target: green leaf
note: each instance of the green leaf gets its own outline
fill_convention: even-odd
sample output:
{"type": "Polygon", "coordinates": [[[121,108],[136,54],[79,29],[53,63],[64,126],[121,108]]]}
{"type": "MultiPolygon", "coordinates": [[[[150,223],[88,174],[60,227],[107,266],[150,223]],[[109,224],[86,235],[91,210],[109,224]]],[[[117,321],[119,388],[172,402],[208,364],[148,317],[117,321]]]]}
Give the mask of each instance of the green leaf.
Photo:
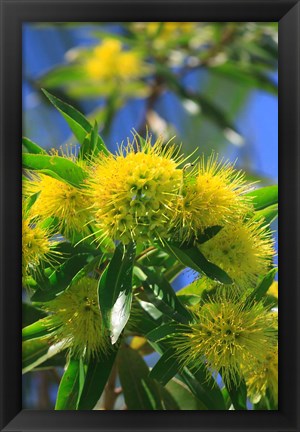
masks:
{"type": "Polygon", "coordinates": [[[35,154],[46,154],[46,151],[37,144],[30,140],[29,138],[23,137],[22,140],[22,152],[25,153],[25,152],[35,154]]]}
{"type": "Polygon", "coordinates": [[[25,201],[26,208],[25,206],[26,210],[26,212],[28,212],[32,206],[36,201],[38,198],[40,194],[40,192],[37,192],[33,194],[25,201]]]}
{"type": "Polygon", "coordinates": [[[145,362],[137,352],[128,347],[124,347],[119,351],[118,362],[118,369],[125,400],[128,410],[162,410],[163,408],[158,387],[155,382],[149,378],[149,369],[145,362]]]}
{"type": "Polygon", "coordinates": [[[220,282],[224,284],[232,284],[231,278],[221,269],[216,265],[207,260],[204,256],[199,250],[196,246],[186,249],[182,250],[179,243],[175,244],[170,242],[164,241],[163,246],[170,253],[186,266],[200,273],[202,273],[212,279],[220,282]]]}
{"type": "Polygon", "coordinates": [[[197,242],[198,244],[202,244],[209,240],[219,233],[219,231],[224,227],[220,226],[216,226],[209,227],[205,229],[203,233],[197,238],[197,242]]]}
{"type": "Polygon", "coordinates": [[[266,274],[257,287],[248,297],[245,302],[245,306],[244,307],[251,305],[255,302],[257,302],[261,300],[265,295],[274,281],[274,278],[277,272],[277,268],[273,268],[266,274]]]}
{"type": "Polygon", "coordinates": [[[82,253],[73,256],[51,272],[49,278],[44,278],[42,282],[38,281],[39,288],[32,296],[31,300],[35,302],[43,302],[52,300],[60,293],[66,289],[72,282],[78,280],[79,276],[82,277],[85,272],[90,269],[90,265],[94,266],[97,261],[101,258],[99,257],[94,257],[89,253],[82,253]]]}
{"type": "Polygon", "coordinates": [[[30,339],[39,338],[48,335],[53,330],[54,324],[53,326],[53,321],[50,321],[48,317],[46,317],[39,320],[38,321],[27,326],[22,329],[22,340],[25,341],[30,339]]]}
{"type": "Polygon", "coordinates": [[[224,399],[222,393],[220,389],[216,383],[213,378],[208,375],[203,365],[199,365],[198,371],[192,373],[188,368],[184,368],[182,372],[180,372],[180,376],[184,382],[188,387],[193,394],[195,396],[210,410],[226,410],[224,399]]]}
{"type": "Polygon", "coordinates": [[[177,374],[180,369],[180,364],[176,357],[176,348],[170,347],[164,352],[156,364],[151,371],[149,376],[153,379],[155,379],[163,385],[165,385],[177,374]]]}
{"type": "Polygon", "coordinates": [[[244,380],[241,380],[239,384],[237,386],[232,382],[227,385],[226,386],[229,395],[232,403],[235,410],[247,410],[247,404],[246,406],[247,398],[247,390],[246,385],[244,380]]]}
{"type": "Polygon", "coordinates": [[[183,305],[177,297],[172,287],[162,273],[160,275],[159,272],[143,266],[139,266],[137,271],[135,267],[135,274],[141,281],[147,296],[152,303],[162,312],[166,314],[176,321],[183,323],[188,323],[192,318],[190,313],[183,305]]]}
{"type": "Polygon", "coordinates": [[[189,410],[207,410],[206,405],[193,395],[185,384],[179,380],[174,378],[166,384],[166,388],[170,393],[173,397],[179,406],[179,409],[184,411],[189,410]]]}
{"type": "Polygon", "coordinates": [[[261,210],[267,207],[278,203],[278,187],[277,185],[273,185],[271,186],[267,186],[263,188],[257,189],[246,194],[246,196],[251,197],[252,197],[252,203],[256,211],[257,210],[261,210]]]}
{"type": "Polygon", "coordinates": [[[91,132],[88,133],[83,143],[80,148],[79,157],[80,158],[86,159],[90,159],[91,156],[96,156],[101,151],[103,146],[105,146],[103,139],[98,135],[98,125],[96,121],[95,122],[94,126],[91,131],[91,132]]]}
{"type": "Polygon", "coordinates": [[[217,385],[213,378],[209,376],[203,365],[199,361],[199,367],[197,371],[192,373],[188,368],[184,368],[180,375],[183,380],[193,394],[210,410],[226,410],[224,399],[220,389],[217,385]]]}
{"type": "Polygon", "coordinates": [[[71,357],[64,373],[60,382],[56,399],[55,410],[75,410],[77,406],[77,402],[79,395],[79,387],[80,365],[80,360],[71,357]]]}
{"type": "Polygon", "coordinates": [[[53,338],[51,336],[39,338],[29,340],[22,343],[22,374],[26,373],[36,367],[40,365],[66,348],[66,344],[59,343],[57,344],[53,344],[53,338]]]}
{"type": "Polygon", "coordinates": [[[78,410],[89,410],[93,409],[101,396],[112,369],[116,356],[118,348],[117,344],[106,353],[102,353],[98,358],[92,358],[89,362],[87,368],[86,375],[82,390],[78,404],[78,410]]]}
{"type": "Polygon", "coordinates": [[[28,303],[23,302],[22,305],[22,324],[23,328],[30,325],[31,324],[42,318],[44,318],[47,314],[41,309],[35,307],[28,303]]]}
{"type": "MultiPolygon", "coordinates": [[[[65,119],[77,139],[82,146],[88,133],[92,132],[92,126],[86,118],[78,111],[70,105],[64,102],[52,95],[44,89],[41,89],[53,105],[55,106],[65,119]]],[[[109,153],[101,137],[98,137],[98,141],[97,144],[103,153],[107,155],[109,153]]]]}
{"type": "Polygon", "coordinates": [[[132,241],[129,245],[125,245],[119,244],[116,248],[113,256],[108,266],[102,274],[100,278],[98,287],[99,303],[104,325],[110,332],[111,340],[114,345],[116,343],[129,318],[132,300],[132,279],[133,263],[135,256],[135,245],[132,241]]]}
{"type": "Polygon", "coordinates": [[[254,219],[263,221],[264,224],[266,224],[270,225],[278,216],[278,204],[273,204],[261,210],[255,212],[254,219]]]}
{"type": "Polygon", "coordinates": [[[41,80],[41,84],[45,87],[49,88],[62,87],[69,84],[76,82],[80,83],[83,77],[83,69],[81,65],[68,65],[70,64],[56,67],[48,72],[43,76],[41,80]]]}
{"type": "Polygon", "coordinates": [[[23,166],[25,169],[34,170],[43,173],[52,177],[60,181],[66,182],[76,187],[82,187],[84,181],[87,177],[87,174],[81,167],[70,160],[59,156],[53,156],[41,154],[29,154],[25,153],[22,157],[23,166]]]}
{"type": "Polygon", "coordinates": [[[155,343],[165,339],[172,335],[179,333],[186,332],[188,331],[189,327],[172,322],[169,323],[165,324],[164,324],[152,330],[148,333],[146,334],[146,338],[151,342],[155,343]]]}

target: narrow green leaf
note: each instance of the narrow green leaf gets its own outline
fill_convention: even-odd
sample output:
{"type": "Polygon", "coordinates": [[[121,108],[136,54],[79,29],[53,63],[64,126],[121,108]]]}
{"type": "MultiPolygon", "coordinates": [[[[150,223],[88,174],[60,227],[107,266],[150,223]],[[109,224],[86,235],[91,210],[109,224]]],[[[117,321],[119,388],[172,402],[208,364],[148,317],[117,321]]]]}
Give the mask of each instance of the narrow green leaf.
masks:
{"type": "Polygon", "coordinates": [[[70,160],[59,156],[55,156],[40,154],[29,154],[25,153],[22,157],[23,167],[26,169],[35,170],[42,173],[46,174],[61,181],[67,182],[76,187],[81,187],[84,181],[87,177],[86,173],[81,167],[70,160]]]}
{"type": "Polygon", "coordinates": [[[30,140],[29,138],[23,137],[22,140],[22,152],[26,152],[34,154],[46,154],[46,151],[37,144],[30,140]]]}
{"type": "Polygon", "coordinates": [[[166,314],[178,322],[187,323],[192,319],[190,312],[186,309],[177,297],[172,287],[162,273],[160,275],[159,272],[143,266],[139,266],[139,272],[135,273],[141,281],[149,300],[162,312],[166,314]]]}
{"type": "Polygon", "coordinates": [[[98,358],[92,358],[89,362],[83,387],[78,404],[78,410],[89,410],[93,409],[101,396],[107,381],[112,369],[116,356],[118,348],[118,345],[116,344],[106,354],[102,353],[98,358]]]}
{"type": "Polygon", "coordinates": [[[208,375],[203,365],[199,364],[199,367],[197,371],[192,373],[188,368],[184,368],[180,375],[185,383],[193,394],[210,410],[226,410],[224,399],[220,389],[217,385],[213,378],[208,375]]]}
{"type": "Polygon", "coordinates": [[[150,378],[155,379],[163,385],[165,385],[177,374],[180,369],[180,364],[176,357],[176,348],[170,347],[164,352],[156,364],[153,368],[150,373],[150,378]]]}
{"type": "MultiPolygon", "coordinates": [[[[79,157],[79,158],[88,159],[92,156],[94,156],[98,154],[101,150],[99,138],[98,133],[98,125],[96,121],[95,122],[94,126],[90,133],[88,133],[83,143],[80,148],[79,157]]],[[[104,142],[101,138],[102,141],[102,145],[104,145],[104,142]]]]}
{"type": "Polygon", "coordinates": [[[177,333],[187,332],[189,328],[188,326],[184,326],[173,322],[169,322],[171,323],[164,324],[152,330],[148,333],[146,334],[146,338],[151,342],[155,343],[165,339],[177,333]]]}
{"type": "Polygon", "coordinates": [[[39,287],[33,295],[31,300],[35,302],[42,302],[49,301],[53,299],[60,293],[65,290],[78,275],[78,272],[82,277],[82,273],[85,273],[83,269],[89,268],[89,263],[95,263],[99,257],[95,258],[89,253],[82,253],[73,256],[62,264],[57,268],[51,272],[50,276],[39,281],[38,282],[39,287]]]}
{"type": "Polygon", "coordinates": [[[125,246],[120,243],[116,248],[114,254],[109,264],[101,276],[99,282],[98,286],[99,304],[105,327],[110,331],[111,340],[113,344],[116,343],[129,318],[132,300],[132,279],[133,263],[135,256],[135,245],[132,241],[130,244],[125,246]]]}
{"type": "Polygon", "coordinates": [[[179,406],[179,409],[184,411],[189,410],[207,410],[206,405],[193,395],[185,384],[178,379],[173,378],[166,384],[166,388],[170,393],[173,397],[179,406]]]}
{"type": "Polygon", "coordinates": [[[255,212],[254,219],[263,221],[264,224],[266,224],[270,225],[278,216],[278,204],[273,204],[261,210],[255,212]]]}
{"type": "Polygon", "coordinates": [[[47,314],[41,309],[35,307],[28,303],[23,302],[22,305],[22,324],[23,328],[32,324],[40,319],[44,318],[47,314]]]}
{"type": "Polygon", "coordinates": [[[56,399],[55,410],[75,410],[77,406],[77,402],[79,395],[79,386],[80,364],[80,360],[71,357],[64,373],[60,382],[56,399]]]}
{"type": "Polygon", "coordinates": [[[266,274],[257,287],[248,297],[245,302],[245,307],[249,306],[250,305],[254,303],[252,302],[257,302],[261,300],[265,295],[272,284],[274,280],[274,278],[277,272],[277,268],[273,268],[266,274]]]}
{"type": "Polygon", "coordinates": [[[22,329],[22,340],[25,341],[30,339],[39,338],[44,336],[49,335],[54,326],[52,321],[50,321],[48,317],[46,317],[39,320],[38,321],[27,326],[22,329]]]}
{"type": "Polygon", "coordinates": [[[53,344],[53,338],[51,336],[39,338],[29,340],[22,343],[22,372],[23,374],[42,364],[66,348],[66,345],[61,343],[53,344]]]}
{"type": "MultiPolygon", "coordinates": [[[[55,106],[65,119],[77,139],[82,146],[88,133],[92,132],[92,126],[83,114],[82,114],[70,105],[64,102],[52,95],[44,89],[41,89],[53,105],[55,106]]],[[[98,140],[97,144],[101,150],[105,154],[109,153],[101,137],[98,136],[98,140]]]]}
{"type": "Polygon", "coordinates": [[[278,203],[278,186],[276,185],[271,185],[273,186],[268,186],[258,189],[257,189],[246,194],[246,196],[252,197],[252,202],[255,209],[256,210],[261,210],[267,207],[278,203]]]}
{"type": "Polygon", "coordinates": [[[186,266],[193,269],[200,273],[202,273],[214,280],[216,280],[224,284],[232,284],[231,278],[221,269],[216,265],[207,260],[204,256],[199,250],[196,246],[186,249],[182,250],[179,243],[175,244],[170,242],[164,241],[163,246],[170,253],[174,256],[182,263],[186,266]]]}
{"type": "Polygon", "coordinates": [[[149,369],[145,362],[138,353],[138,352],[128,347],[124,347],[119,351],[118,362],[118,369],[125,400],[128,410],[162,410],[163,408],[158,387],[154,381],[149,378],[149,369]]]}
{"type": "Polygon", "coordinates": [[[235,410],[247,410],[247,404],[246,406],[247,398],[247,390],[246,385],[244,380],[241,380],[239,384],[236,386],[233,382],[229,383],[226,387],[231,400],[233,406],[235,410]]]}

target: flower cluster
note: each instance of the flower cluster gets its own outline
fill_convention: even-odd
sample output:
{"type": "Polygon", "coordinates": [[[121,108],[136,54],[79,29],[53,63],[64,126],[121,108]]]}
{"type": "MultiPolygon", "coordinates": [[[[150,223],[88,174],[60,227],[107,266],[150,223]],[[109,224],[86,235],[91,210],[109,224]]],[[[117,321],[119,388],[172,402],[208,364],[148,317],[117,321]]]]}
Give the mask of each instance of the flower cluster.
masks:
{"type": "MultiPolygon", "coordinates": [[[[216,374],[220,373],[225,384],[229,387],[238,384],[243,376],[243,365],[248,364],[248,371],[253,371],[256,365],[265,362],[265,355],[266,349],[275,349],[277,337],[277,322],[275,313],[267,312],[262,302],[245,306],[245,300],[223,292],[208,302],[194,310],[195,319],[186,333],[181,334],[174,338],[174,345],[178,353],[182,365],[187,365],[196,370],[200,367],[201,363],[206,363],[207,369],[216,374]]],[[[253,377],[254,386],[259,385],[253,377]]]]}
{"type": "Polygon", "coordinates": [[[108,38],[103,40],[101,44],[93,48],[92,54],[85,59],[84,63],[84,67],[89,78],[99,81],[110,81],[111,79],[122,80],[134,79],[142,75],[145,67],[141,58],[137,52],[130,50],[124,50],[120,41],[116,39],[108,38]]]}
{"type": "Polygon", "coordinates": [[[158,140],[153,147],[148,141],[143,148],[135,148],[132,142],[125,148],[121,148],[117,156],[99,156],[94,162],[89,182],[89,191],[95,215],[95,220],[101,231],[102,235],[127,243],[132,240],[139,242],[144,242],[156,236],[167,237],[172,221],[176,202],[182,179],[182,171],[177,168],[182,159],[178,154],[173,146],[163,148],[162,143],[158,140]]]}
{"type": "Polygon", "coordinates": [[[35,222],[31,213],[26,211],[26,202],[23,202],[22,229],[22,276],[24,284],[26,285],[25,278],[38,269],[39,266],[44,263],[51,263],[55,258],[55,250],[54,250],[56,243],[52,238],[52,234],[50,230],[40,222],[35,222]]]}
{"type": "Polygon", "coordinates": [[[92,357],[96,357],[109,349],[110,345],[108,334],[102,324],[102,319],[98,304],[97,289],[97,280],[88,277],[84,277],[72,285],[60,295],[55,298],[44,305],[44,309],[50,314],[48,328],[51,333],[51,322],[53,327],[53,333],[56,343],[62,343],[65,347],[69,347],[73,356],[79,357],[83,355],[88,359],[92,357]]]}
{"type": "MultiPolygon", "coordinates": [[[[243,378],[247,384],[248,396],[255,402],[269,392],[277,404],[277,313],[261,301],[246,302],[249,294],[273,266],[274,247],[271,230],[258,218],[248,193],[252,186],[246,183],[244,174],[228,162],[220,161],[215,154],[195,162],[188,162],[172,142],[164,143],[160,138],[153,144],[148,136],[145,141],[136,135],[133,141],[121,146],[116,154],[93,153],[83,160],[65,155],[61,157],[72,161],[74,173],[79,168],[81,177],[70,182],[52,173],[38,173],[26,172],[27,178],[24,182],[24,193],[29,210],[23,213],[23,277],[39,270],[45,262],[52,263],[56,243],[54,234],[62,236],[75,246],[80,242],[89,242],[88,247],[94,242],[104,255],[106,242],[128,244],[135,243],[142,250],[147,246],[173,244],[183,250],[193,248],[194,256],[202,257],[215,268],[226,273],[233,282],[229,287],[204,276],[190,287],[201,300],[191,310],[192,322],[182,327],[183,331],[170,338],[180,364],[195,370],[204,364],[209,374],[220,374],[227,388],[238,385],[243,378]],[[206,232],[214,233],[206,238],[206,232]]],[[[69,349],[72,355],[89,359],[108,352],[110,348],[109,333],[103,326],[97,291],[98,280],[84,270],[81,279],[71,282],[61,294],[43,306],[48,314],[48,328],[54,341],[69,349]]],[[[276,302],[276,282],[268,294],[270,304],[276,302]]],[[[128,332],[139,321],[133,308],[128,332]]],[[[109,49],[121,53],[118,47],[112,44],[109,49]]]]}

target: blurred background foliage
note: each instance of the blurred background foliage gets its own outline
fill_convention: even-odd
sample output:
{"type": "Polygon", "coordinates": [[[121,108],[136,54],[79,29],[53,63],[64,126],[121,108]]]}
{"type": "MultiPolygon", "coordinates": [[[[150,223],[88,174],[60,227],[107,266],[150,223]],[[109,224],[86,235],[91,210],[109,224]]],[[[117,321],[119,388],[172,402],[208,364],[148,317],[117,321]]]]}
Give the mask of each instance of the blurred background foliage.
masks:
{"type": "MultiPolygon", "coordinates": [[[[198,148],[198,152],[209,154],[213,149],[224,157],[233,160],[237,159],[237,166],[245,170],[249,180],[260,180],[262,185],[276,183],[278,172],[278,108],[277,99],[278,67],[278,23],[196,23],[151,23],[28,23],[23,25],[23,134],[47,149],[56,148],[68,143],[76,143],[67,124],[42,93],[42,87],[75,107],[98,125],[100,133],[111,151],[115,151],[119,145],[129,137],[134,129],[143,136],[148,131],[156,136],[163,135],[166,140],[176,136],[175,143],[182,143],[183,152],[188,153],[198,148]]],[[[60,376],[59,371],[49,370],[26,375],[24,381],[26,397],[23,404],[28,408],[49,409],[53,406],[60,376]]],[[[184,284],[178,279],[173,285],[176,290],[184,284]]],[[[277,221],[272,228],[277,232],[277,221]]]]}

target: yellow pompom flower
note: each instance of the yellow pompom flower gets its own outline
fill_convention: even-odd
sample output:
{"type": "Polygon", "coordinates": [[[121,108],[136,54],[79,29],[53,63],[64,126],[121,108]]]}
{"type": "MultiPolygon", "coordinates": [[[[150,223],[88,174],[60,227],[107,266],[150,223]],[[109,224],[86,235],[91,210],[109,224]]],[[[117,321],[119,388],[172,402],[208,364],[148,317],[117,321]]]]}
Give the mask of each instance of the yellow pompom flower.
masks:
{"type": "Polygon", "coordinates": [[[23,280],[33,272],[44,262],[50,263],[54,260],[55,252],[53,249],[57,243],[51,239],[51,234],[48,229],[43,227],[40,223],[33,220],[32,217],[25,213],[23,208],[22,229],[22,274],[23,280]]]}
{"type": "Polygon", "coordinates": [[[267,227],[262,226],[259,222],[251,220],[245,221],[241,219],[233,223],[229,223],[222,228],[218,234],[206,242],[197,246],[207,259],[215,264],[225,271],[233,280],[239,286],[248,288],[256,282],[258,276],[266,273],[272,264],[272,260],[275,254],[274,247],[274,242],[271,234],[267,227]]]}
{"type": "Polygon", "coordinates": [[[174,344],[179,356],[180,361],[183,366],[188,365],[195,369],[199,368],[202,361],[206,364],[208,371],[215,373],[221,373],[224,382],[228,387],[231,383],[238,384],[242,376],[241,365],[248,364],[254,365],[258,361],[263,361],[266,350],[271,348],[276,342],[277,333],[276,328],[276,319],[274,314],[267,311],[261,302],[245,308],[245,301],[223,293],[212,301],[195,310],[195,322],[190,325],[189,331],[175,337],[174,344]]]}
{"type": "Polygon", "coordinates": [[[212,154],[207,160],[203,156],[195,170],[186,176],[180,197],[178,201],[178,211],[176,214],[176,223],[180,232],[180,236],[182,240],[188,240],[201,234],[205,228],[217,225],[224,225],[237,218],[238,215],[243,215],[252,207],[249,201],[243,194],[250,188],[245,182],[244,174],[240,171],[236,171],[231,163],[227,162],[218,161],[216,155],[212,154]]]}
{"type": "Polygon", "coordinates": [[[274,403],[277,405],[278,401],[278,345],[270,351],[264,351],[264,357],[262,360],[258,361],[251,368],[246,365],[244,366],[245,372],[244,371],[245,376],[248,394],[249,398],[253,403],[257,403],[268,392],[274,403]]]}
{"type": "Polygon", "coordinates": [[[121,42],[115,39],[106,38],[99,46],[94,48],[90,56],[85,61],[84,65],[87,75],[94,80],[103,80],[110,81],[115,79],[130,80],[142,75],[144,74],[145,66],[137,52],[132,50],[124,51],[121,42]]]}
{"type": "Polygon", "coordinates": [[[117,155],[102,156],[95,159],[93,170],[90,175],[89,186],[89,191],[95,214],[95,222],[105,237],[121,241],[125,244],[132,240],[139,242],[143,242],[158,236],[163,237],[168,232],[176,205],[176,198],[182,179],[182,170],[177,168],[182,159],[173,145],[164,147],[159,139],[152,147],[149,139],[143,148],[137,147],[130,143],[125,147],[121,147],[117,155]]]}
{"type": "Polygon", "coordinates": [[[97,289],[97,280],[88,277],[84,277],[72,285],[65,291],[54,299],[45,304],[44,308],[50,314],[49,319],[49,323],[53,322],[53,337],[55,342],[62,343],[69,348],[73,355],[79,357],[84,355],[88,359],[95,357],[109,349],[110,345],[108,334],[102,324],[102,319],[98,304],[97,289]]]}
{"type": "Polygon", "coordinates": [[[38,197],[31,209],[32,216],[38,219],[45,219],[49,217],[54,217],[58,219],[58,230],[64,235],[69,238],[75,233],[80,233],[87,234],[88,230],[87,225],[90,219],[90,213],[88,209],[89,205],[89,200],[83,190],[49,176],[43,174],[33,175],[31,180],[24,182],[24,194],[29,195],[39,193],[38,197]]]}

